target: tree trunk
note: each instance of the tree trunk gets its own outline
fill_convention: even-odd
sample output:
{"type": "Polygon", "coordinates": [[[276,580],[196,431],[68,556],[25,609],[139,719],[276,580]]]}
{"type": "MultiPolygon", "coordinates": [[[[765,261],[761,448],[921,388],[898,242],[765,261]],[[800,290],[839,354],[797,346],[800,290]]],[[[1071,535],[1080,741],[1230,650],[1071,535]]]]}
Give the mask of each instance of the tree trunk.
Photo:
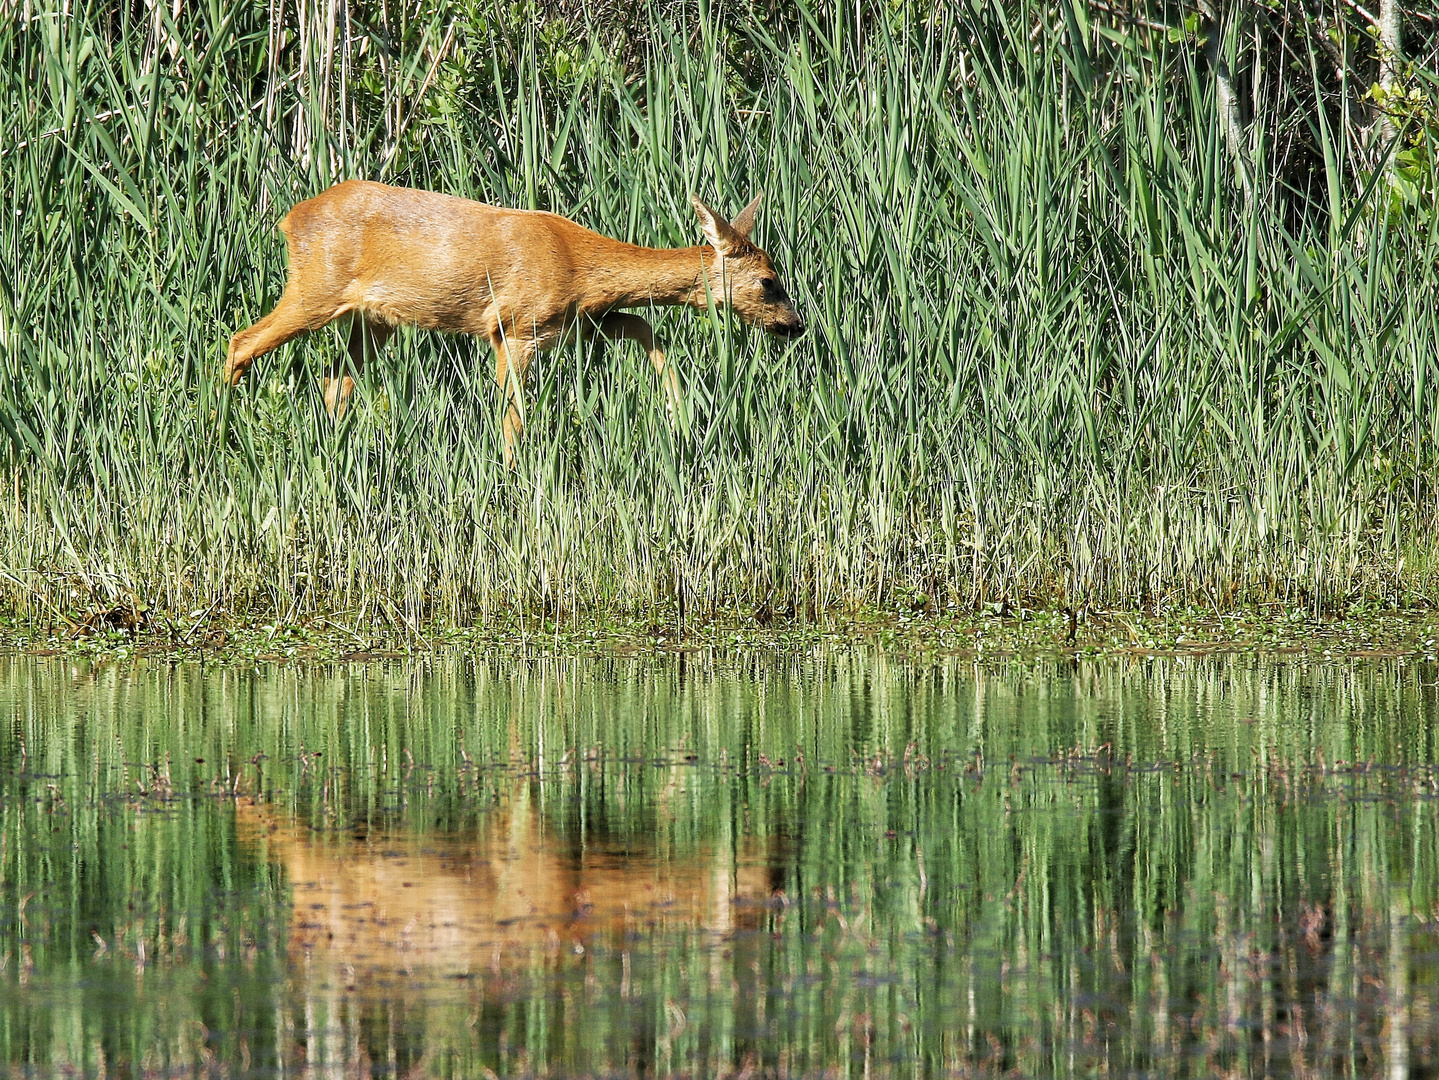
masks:
{"type": "Polygon", "coordinates": [[[1235,164],[1246,205],[1252,201],[1253,186],[1244,130],[1241,120],[1239,99],[1225,54],[1225,43],[1231,29],[1219,5],[1202,1],[1198,6],[1199,12],[1211,25],[1206,51],[1215,79],[1218,116],[1225,142],[1235,164]]]}
{"type": "MultiPolygon", "coordinates": [[[[1390,100],[1391,95],[1401,90],[1399,70],[1402,60],[1402,11],[1399,0],[1381,0],[1378,21],[1380,52],[1380,85],[1383,103],[1378,130],[1381,151],[1388,151],[1397,134],[1397,129],[1393,119],[1393,106],[1390,100]]],[[[1388,159],[1388,167],[1392,169],[1395,163],[1392,152],[1388,159]]]]}

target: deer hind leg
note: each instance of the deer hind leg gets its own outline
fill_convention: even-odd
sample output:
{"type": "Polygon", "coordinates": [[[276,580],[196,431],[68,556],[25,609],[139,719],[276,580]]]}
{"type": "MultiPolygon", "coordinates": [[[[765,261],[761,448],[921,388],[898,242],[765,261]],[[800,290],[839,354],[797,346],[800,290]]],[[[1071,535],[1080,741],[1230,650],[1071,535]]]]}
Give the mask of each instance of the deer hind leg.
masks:
{"type": "Polygon", "coordinates": [[[663,384],[668,416],[671,422],[675,422],[681,399],[679,383],[674,367],[668,364],[664,352],[656,346],[653,331],[649,323],[639,315],[622,312],[610,312],[601,318],[591,332],[609,341],[634,340],[644,348],[658,376],[663,384]]]}
{"type": "Polygon", "coordinates": [[[506,403],[502,426],[504,441],[504,460],[507,467],[515,468],[515,450],[524,428],[523,385],[527,368],[533,352],[533,344],[507,337],[501,332],[496,332],[490,340],[496,356],[496,378],[505,394],[506,403]]]}
{"type": "Polygon", "coordinates": [[[231,339],[221,375],[222,386],[233,386],[241,380],[255,359],[301,334],[325,325],[333,319],[338,312],[317,319],[295,290],[289,287],[271,312],[251,326],[236,333],[231,339]]]}
{"type": "Polygon", "coordinates": [[[354,390],[354,380],[350,371],[357,375],[363,371],[366,355],[375,356],[393,334],[393,327],[357,311],[352,320],[348,339],[349,371],[342,365],[338,365],[333,375],[324,377],[322,385],[326,407],[331,416],[337,420],[343,416],[354,390]]]}

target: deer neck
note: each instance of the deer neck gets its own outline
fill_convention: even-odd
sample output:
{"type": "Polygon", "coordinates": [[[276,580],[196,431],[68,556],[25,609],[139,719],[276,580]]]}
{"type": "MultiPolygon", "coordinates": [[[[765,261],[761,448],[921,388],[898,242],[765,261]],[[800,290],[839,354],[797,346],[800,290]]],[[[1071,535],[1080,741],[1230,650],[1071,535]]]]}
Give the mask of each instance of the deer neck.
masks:
{"type": "Polygon", "coordinates": [[[613,246],[604,251],[591,274],[591,298],[587,307],[593,310],[651,305],[704,305],[706,295],[705,280],[713,274],[714,249],[707,245],[678,249],[655,249],[609,241],[613,246]]]}

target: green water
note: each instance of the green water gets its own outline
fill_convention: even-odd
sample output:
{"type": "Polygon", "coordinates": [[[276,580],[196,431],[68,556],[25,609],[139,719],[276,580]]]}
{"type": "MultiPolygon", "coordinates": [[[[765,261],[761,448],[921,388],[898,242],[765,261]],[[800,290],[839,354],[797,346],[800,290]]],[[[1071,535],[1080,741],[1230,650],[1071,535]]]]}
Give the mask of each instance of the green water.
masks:
{"type": "Polygon", "coordinates": [[[249,669],[0,657],[0,1056],[13,1076],[822,1076],[1432,1076],[1439,1019],[1439,845],[1435,830],[1437,667],[1384,659],[1331,664],[1246,657],[1092,662],[914,663],[861,652],[775,659],[708,655],[249,669]]]}

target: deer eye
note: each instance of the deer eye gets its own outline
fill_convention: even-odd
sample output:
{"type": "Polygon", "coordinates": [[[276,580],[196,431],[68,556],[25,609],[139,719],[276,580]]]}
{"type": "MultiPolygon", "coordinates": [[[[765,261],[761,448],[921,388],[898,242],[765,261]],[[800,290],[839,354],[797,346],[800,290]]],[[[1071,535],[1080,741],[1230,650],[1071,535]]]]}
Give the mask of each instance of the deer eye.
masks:
{"type": "Polygon", "coordinates": [[[764,277],[760,283],[761,287],[767,292],[773,292],[778,290],[778,283],[776,279],[772,277],[764,277]]]}

